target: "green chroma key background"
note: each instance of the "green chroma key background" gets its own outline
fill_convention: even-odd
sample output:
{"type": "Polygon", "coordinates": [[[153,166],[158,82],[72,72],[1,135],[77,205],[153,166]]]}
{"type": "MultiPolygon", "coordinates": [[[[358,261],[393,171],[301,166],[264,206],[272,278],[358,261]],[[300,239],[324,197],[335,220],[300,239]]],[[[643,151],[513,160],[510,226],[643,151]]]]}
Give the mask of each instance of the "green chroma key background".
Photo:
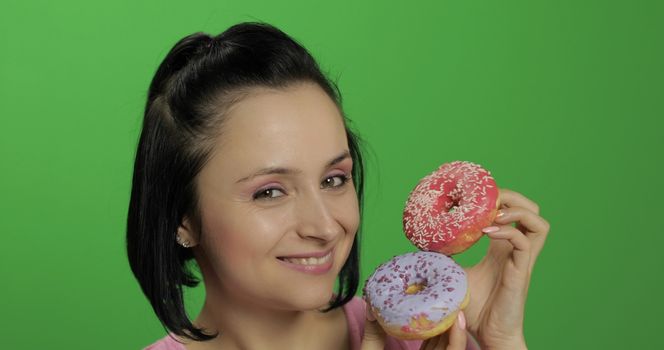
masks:
{"type": "MultiPolygon", "coordinates": [[[[200,30],[215,34],[240,21],[260,20],[274,24],[302,42],[340,85],[346,112],[367,144],[368,176],[362,243],[362,279],[391,256],[415,250],[401,232],[401,213],[408,194],[418,180],[444,162],[460,159],[476,162],[490,170],[500,186],[520,192],[541,205],[541,215],[551,222],[550,236],[534,270],[526,308],[525,333],[531,349],[664,349],[664,339],[659,335],[664,313],[662,199],[664,88],[664,4],[656,1],[434,1],[429,2],[341,1],[313,2],[235,1],[8,1],[0,9],[0,220],[2,228],[0,307],[0,347],[7,349],[90,349],[139,349],[165,334],[130,272],[124,250],[124,231],[133,159],[148,83],[159,62],[179,37],[200,30]]],[[[463,266],[479,261],[487,246],[487,237],[457,259],[463,266]]],[[[190,313],[196,313],[204,295],[202,288],[187,292],[190,313]]]]}

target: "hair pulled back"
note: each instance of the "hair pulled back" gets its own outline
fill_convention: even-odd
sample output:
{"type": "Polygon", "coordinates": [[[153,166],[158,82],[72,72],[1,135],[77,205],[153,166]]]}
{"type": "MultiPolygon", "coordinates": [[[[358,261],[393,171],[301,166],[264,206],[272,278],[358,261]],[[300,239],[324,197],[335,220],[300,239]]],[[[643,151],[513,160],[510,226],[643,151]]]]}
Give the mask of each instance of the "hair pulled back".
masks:
{"type": "MultiPolygon", "coordinates": [[[[220,136],[225,112],[255,88],[285,88],[295,83],[310,82],[319,85],[335,103],[344,119],[349,149],[354,163],[353,180],[362,210],[364,172],[358,137],[348,128],[348,121],[342,110],[341,95],[336,84],[327,79],[310,53],[295,40],[273,26],[259,22],[244,22],[232,26],[215,37],[200,32],[189,35],[178,41],[160,64],[150,84],[141,133],[136,152],[126,231],[126,248],[131,269],[163,326],[172,333],[195,340],[207,340],[215,338],[217,334],[209,334],[193,325],[186,312],[183,299],[183,286],[194,287],[200,282],[186,263],[193,258],[192,252],[176,243],[177,230],[184,217],[189,217],[195,230],[200,234],[200,219],[197,206],[196,177],[208,159],[215,139],[220,136]]],[[[349,302],[357,291],[359,279],[359,262],[358,231],[349,256],[341,270],[338,280],[338,292],[325,312],[349,302]]]]}

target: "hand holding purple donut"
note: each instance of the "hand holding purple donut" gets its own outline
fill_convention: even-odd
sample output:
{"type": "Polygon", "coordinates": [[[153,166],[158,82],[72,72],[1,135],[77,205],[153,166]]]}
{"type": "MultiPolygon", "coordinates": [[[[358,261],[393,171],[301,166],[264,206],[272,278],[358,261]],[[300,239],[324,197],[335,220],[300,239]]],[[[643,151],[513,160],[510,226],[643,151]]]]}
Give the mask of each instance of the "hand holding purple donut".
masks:
{"type": "Polygon", "coordinates": [[[468,329],[479,342],[483,349],[526,349],[523,331],[524,308],[532,270],[536,260],[545,242],[550,226],[548,222],[539,215],[539,205],[518,192],[506,189],[499,189],[500,210],[494,221],[495,225],[482,229],[491,240],[487,253],[479,263],[466,269],[472,299],[465,311],[468,329]]]}

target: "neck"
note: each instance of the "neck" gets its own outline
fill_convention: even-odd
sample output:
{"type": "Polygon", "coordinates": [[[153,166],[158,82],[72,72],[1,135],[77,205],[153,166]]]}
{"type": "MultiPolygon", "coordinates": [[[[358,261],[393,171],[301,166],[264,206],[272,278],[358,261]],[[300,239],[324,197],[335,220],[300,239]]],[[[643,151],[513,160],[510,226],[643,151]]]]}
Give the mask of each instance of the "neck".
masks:
{"type": "Polygon", "coordinates": [[[204,305],[194,323],[197,327],[202,328],[208,333],[213,332],[220,332],[216,339],[204,342],[192,342],[187,345],[187,349],[193,350],[202,349],[346,349],[349,344],[349,336],[344,311],[340,308],[325,313],[315,310],[284,310],[272,308],[268,305],[262,305],[252,300],[228,291],[220,285],[207,282],[211,279],[204,279],[206,290],[206,299],[204,305]]]}
{"type": "Polygon", "coordinates": [[[342,310],[338,309],[323,314],[317,311],[299,311],[273,310],[254,305],[241,305],[236,302],[231,305],[230,300],[220,303],[218,299],[214,300],[207,297],[202,311],[194,322],[199,327],[220,332],[219,336],[212,341],[199,343],[201,349],[314,349],[340,349],[346,347],[349,341],[347,336],[345,317],[342,310]]]}

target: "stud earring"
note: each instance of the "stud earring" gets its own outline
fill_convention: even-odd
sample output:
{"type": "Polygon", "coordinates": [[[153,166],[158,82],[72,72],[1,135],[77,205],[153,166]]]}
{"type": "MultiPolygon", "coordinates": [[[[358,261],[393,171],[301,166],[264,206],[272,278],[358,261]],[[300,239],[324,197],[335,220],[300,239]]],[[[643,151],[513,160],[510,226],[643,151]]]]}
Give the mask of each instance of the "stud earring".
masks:
{"type": "Polygon", "coordinates": [[[179,235],[176,235],[176,239],[177,243],[184,247],[185,248],[189,248],[190,246],[190,242],[181,238],[179,235]]]}

